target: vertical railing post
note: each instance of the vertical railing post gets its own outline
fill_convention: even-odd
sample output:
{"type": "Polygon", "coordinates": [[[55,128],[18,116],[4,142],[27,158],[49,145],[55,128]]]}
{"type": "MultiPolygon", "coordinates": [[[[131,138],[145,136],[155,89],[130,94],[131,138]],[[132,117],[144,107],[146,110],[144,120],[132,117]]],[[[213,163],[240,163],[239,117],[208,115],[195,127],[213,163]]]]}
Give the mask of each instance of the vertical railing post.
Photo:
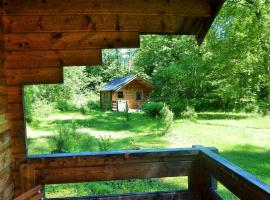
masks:
{"type": "MultiPolygon", "coordinates": [[[[216,190],[217,186],[217,184],[216,180],[211,177],[208,173],[207,169],[205,168],[204,161],[202,158],[200,151],[199,152],[196,159],[196,160],[193,161],[189,177],[188,178],[188,186],[190,195],[190,199],[195,200],[205,200],[209,199],[208,197],[208,193],[209,189],[216,190]]],[[[193,148],[200,148],[204,148],[201,146],[193,146],[193,148]]]]}

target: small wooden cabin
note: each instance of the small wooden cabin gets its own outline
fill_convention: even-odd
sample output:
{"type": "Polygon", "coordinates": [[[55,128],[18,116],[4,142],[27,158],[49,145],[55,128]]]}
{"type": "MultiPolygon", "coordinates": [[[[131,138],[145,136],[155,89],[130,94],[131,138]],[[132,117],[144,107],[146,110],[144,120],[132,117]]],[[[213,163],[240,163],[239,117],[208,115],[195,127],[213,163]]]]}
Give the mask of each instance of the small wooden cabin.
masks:
{"type": "Polygon", "coordinates": [[[147,100],[149,96],[149,94],[153,88],[153,85],[147,81],[135,76],[129,76],[125,77],[119,77],[114,79],[108,83],[100,89],[100,107],[103,109],[112,109],[118,111],[122,111],[126,108],[126,104],[127,105],[129,109],[139,109],[147,100]]]}

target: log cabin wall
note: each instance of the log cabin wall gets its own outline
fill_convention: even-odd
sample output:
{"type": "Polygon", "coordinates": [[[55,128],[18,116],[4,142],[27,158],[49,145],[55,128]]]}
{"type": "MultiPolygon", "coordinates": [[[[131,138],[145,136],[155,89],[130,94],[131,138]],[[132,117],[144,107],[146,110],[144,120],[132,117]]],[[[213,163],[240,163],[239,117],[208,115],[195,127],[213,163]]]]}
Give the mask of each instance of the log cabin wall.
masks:
{"type": "Polygon", "coordinates": [[[221,6],[223,4],[223,0],[137,0],[90,0],[0,0],[1,18],[0,31],[1,35],[0,90],[1,117],[0,130],[0,199],[7,200],[24,192],[24,185],[29,178],[20,172],[23,165],[28,164],[27,156],[25,128],[23,108],[23,86],[27,84],[63,83],[63,66],[81,66],[100,65],[102,60],[101,49],[106,48],[139,48],[139,34],[164,34],[195,35],[198,42],[201,43],[221,6]]]}
{"type": "Polygon", "coordinates": [[[0,38],[1,36],[0,43],[1,48],[0,55],[0,200],[7,200],[12,199],[13,195],[14,187],[14,183],[12,173],[12,162],[11,147],[10,143],[12,140],[9,133],[10,125],[8,118],[8,94],[9,90],[6,84],[7,80],[6,79],[6,73],[4,67],[5,60],[4,39],[3,25],[2,21],[3,11],[2,7],[0,7],[0,13],[1,17],[0,22],[0,38]]]}

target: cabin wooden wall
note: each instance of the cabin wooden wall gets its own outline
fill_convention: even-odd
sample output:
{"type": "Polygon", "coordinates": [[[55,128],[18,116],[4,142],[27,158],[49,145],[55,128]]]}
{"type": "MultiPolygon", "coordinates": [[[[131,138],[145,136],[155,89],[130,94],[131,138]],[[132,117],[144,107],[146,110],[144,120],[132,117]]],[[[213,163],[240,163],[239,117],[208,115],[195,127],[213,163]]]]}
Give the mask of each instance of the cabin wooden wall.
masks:
{"type": "Polygon", "coordinates": [[[5,58],[4,43],[3,28],[2,17],[3,11],[0,7],[0,13],[1,17],[0,22],[0,45],[1,49],[0,52],[0,200],[8,200],[12,199],[13,195],[14,187],[14,183],[12,173],[12,160],[11,149],[12,149],[10,144],[11,140],[10,133],[10,126],[8,118],[8,89],[6,83],[7,82],[6,77],[6,73],[4,68],[5,58]]]}
{"type": "Polygon", "coordinates": [[[131,109],[137,109],[139,105],[142,105],[148,98],[151,91],[151,89],[140,83],[140,81],[135,80],[133,81],[118,91],[113,93],[112,96],[112,101],[114,101],[118,100],[118,96],[117,93],[121,91],[123,91],[124,96],[124,100],[127,100],[128,102],[128,107],[131,109]],[[136,92],[138,91],[142,91],[143,93],[143,100],[139,101],[136,100],[136,92]]]}

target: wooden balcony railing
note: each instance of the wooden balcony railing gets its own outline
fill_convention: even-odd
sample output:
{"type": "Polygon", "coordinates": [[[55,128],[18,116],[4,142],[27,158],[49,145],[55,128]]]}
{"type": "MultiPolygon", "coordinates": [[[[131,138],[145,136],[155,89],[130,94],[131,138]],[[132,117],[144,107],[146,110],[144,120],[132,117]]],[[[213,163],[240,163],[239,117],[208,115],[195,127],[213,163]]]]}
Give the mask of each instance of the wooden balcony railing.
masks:
{"type": "Polygon", "coordinates": [[[207,148],[200,146],[194,146],[193,148],[179,149],[152,150],[134,151],[124,151],[91,153],[69,154],[50,155],[32,156],[28,158],[28,162],[23,165],[21,169],[22,175],[21,179],[24,184],[24,190],[26,191],[38,185],[65,183],[87,182],[116,180],[143,179],[169,177],[188,176],[188,190],[150,193],[144,193],[117,195],[102,196],[78,198],[79,199],[173,199],[203,199],[218,200],[222,199],[216,192],[217,179],[220,182],[240,199],[253,200],[270,200],[270,187],[253,176],[234,165],[215,153],[216,148],[207,148]]]}

